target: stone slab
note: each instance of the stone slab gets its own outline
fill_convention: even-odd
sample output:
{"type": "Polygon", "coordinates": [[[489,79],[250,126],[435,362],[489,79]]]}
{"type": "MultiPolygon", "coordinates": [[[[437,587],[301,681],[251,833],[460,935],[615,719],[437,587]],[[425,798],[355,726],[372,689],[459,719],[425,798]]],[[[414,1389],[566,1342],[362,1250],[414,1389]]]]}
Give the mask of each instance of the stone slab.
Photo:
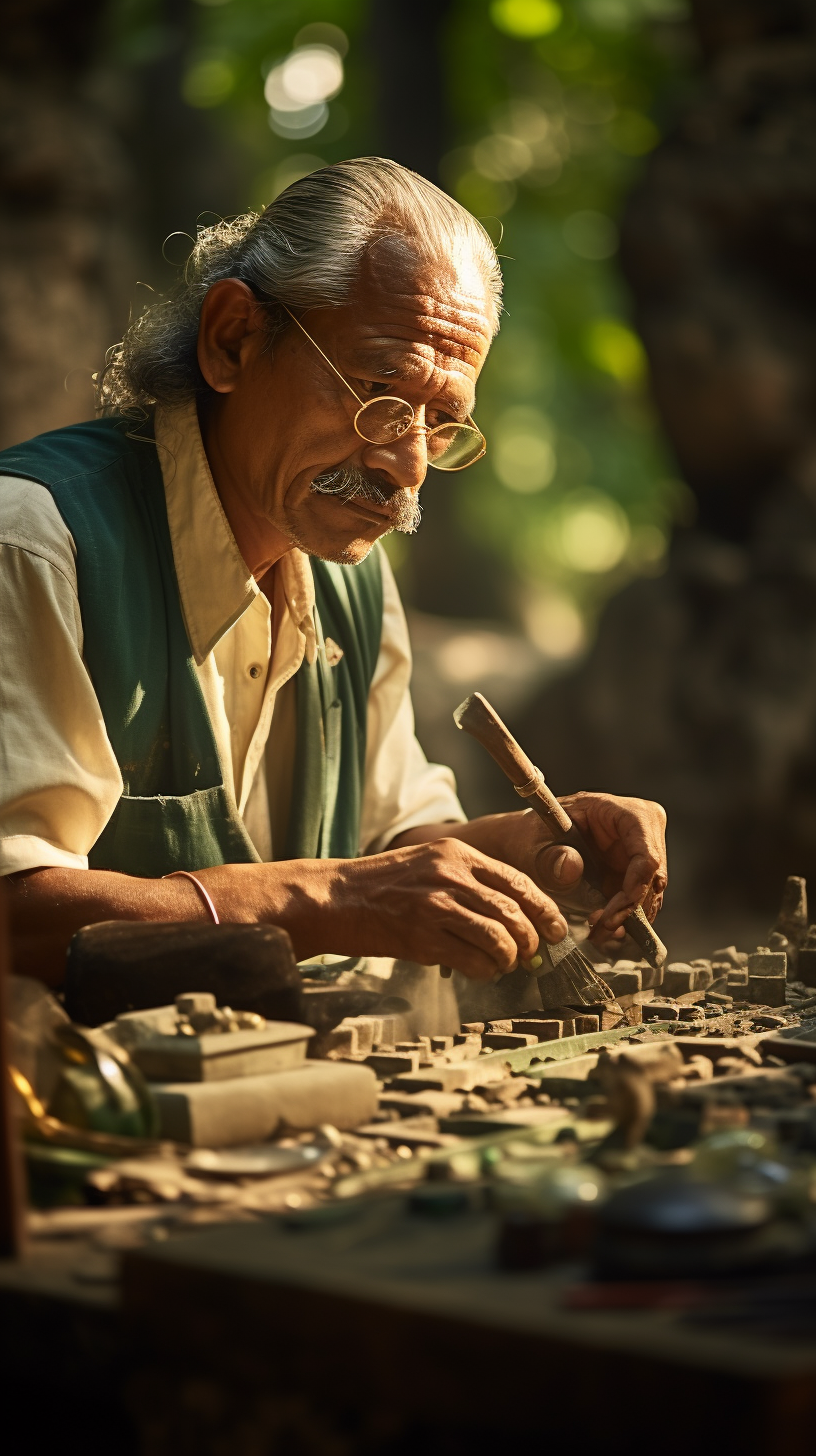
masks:
{"type": "Polygon", "coordinates": [[[329,1122],[343,1131],[370,1121],[377,1111],[377,1080],[372,1070],[361,1064],[311,1061],[288,1071],[216,1082],[155,1084],[152,1088],[159,1110],[161,1136],[198,1147],[226,1147],[263,1141],[285,1127],[303,1131],[329,1122]]]}
{"type": "Polygon", "coordinates": [[[539,1039],[537,1035],[510,1031],[497,1032],[486,1032],[482,1038],[483,1046],[491,1050],[510,1050],[537,1044],[539,1039]]]}
{"type": "Polygon", "coordinates": [[[419,1065],[420,1055],[418,1051],[400,1052],[395,1051],[391,1052],[383,1051],[368,1054],[365,1058],[365,1064],[373,1070],[378,1076],[389,1078],[404,1073],[416,1071],[419,1065]]]}
{"type": "MultiPolygon", "coordinates": [[[[167,1035],[147,1030],[136,1040],[126,1046],[133,1061],[148,1080],[166,1082],[218,1081],[273,1073],[302,1063],[306,1056],[308,1042],[315,1034],[312,1028],[294,1023],[268,1022],[262,1029],[220,1033],[206,1033],[196,1036],[167,1035]]],[[[118,1030],[125,1017],[112,1024],[118,1030]]]]}

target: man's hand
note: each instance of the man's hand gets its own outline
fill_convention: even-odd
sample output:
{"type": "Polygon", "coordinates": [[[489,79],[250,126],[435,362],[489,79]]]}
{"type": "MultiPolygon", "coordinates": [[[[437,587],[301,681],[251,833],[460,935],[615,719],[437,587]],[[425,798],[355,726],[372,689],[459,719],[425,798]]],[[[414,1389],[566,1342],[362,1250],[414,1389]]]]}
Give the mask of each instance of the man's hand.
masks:
{"type": "Polygon", "coordinates": [[[482,849],[485,853],[523,872],[563,908],[585,912],[598,935],[623,937],[622,923],[634,907],[640,904],[651,921],[660,909],[667,882],[665,835],[666,815],[659,803],[599,793],[578,793],[560,799],[568,813],[596,849],[607,871],[603,886],[609,901],[603,910],[589,910],[582,892],[583,862],[575,849],[553,842],[549,832],[534,810],[488,816],[460,825],[425,826],[405,833],[395,843],[406,844],[448,833],[482,849]]]}
{"type": "Polygon", "coordinates": [[[446,837],[428,843],[342,863],[339,900],[342,920],[348,917],[348,925],[339,927],[332,942],[372,954],[393,955],[427,964],[439,962],[454,967],[473,979],[486,980],[514,969],[519,959],[531,959],[540,941],[559,942],[567,932],[567,924],[553,900],[524,873],[455,838],[446,837]]]}
{"type": "MultiPolygon", "coordinates": [[[[602,888],[610,898],[604,911],[595,917],[608,930],[617,929],[635,906],[641,905],[648,919],[653,922],[661,907],[668,880],[665,836],[666,812],[657,802],[597,793],[576,793],[560,800],[569,815],[595,847],[607,871],[602,888]]],[[[551,846],[539,852],[540,871],[536,876],[537,882],[546,885],[563,877],[567,862],[558,864],[565,847],[551,846]]],[[[566,850],[574,884],[583,869],[580,857],[575,851],[566,850]]]]}
{"type": "Polygon", "coordinates": [[[298,960],[328,949],[349,955],[393,956],[428,964],[445,963],[474,979],[489,980],[535,954],[540,938],[555,943],[565,936],[568,925],[552,899],[525,873],[456,838],[441,835],[430,841],[352,860],[294,861],[258,866],[223,866],[196,872],[212,896],[222,920],[273,921],[290,933],[298,960]]]}

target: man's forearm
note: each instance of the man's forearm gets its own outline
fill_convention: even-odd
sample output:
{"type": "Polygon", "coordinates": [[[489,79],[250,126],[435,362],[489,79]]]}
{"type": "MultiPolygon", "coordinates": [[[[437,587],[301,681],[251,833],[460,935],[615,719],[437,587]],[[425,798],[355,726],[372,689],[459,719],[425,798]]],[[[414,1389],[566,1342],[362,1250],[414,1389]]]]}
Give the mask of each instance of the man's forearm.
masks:
{"type": "MultiPolygon", "coordinates": [[[[173,921],[207,921],[211,916],[195,885],[186,878],[153,879],[100,870],[78,870],[47,867],[8,877],[14,962],[18,969],[56,986],[62,982],[68,943],[79,928],[106,920],[173,921]]],[[[323,948],[331,941],[333,930],[332,883],[338,861],[299,861],[265,865],[227,865],[196,871],[196,878],[207,887],[223,923],[275,923],[288,931],[299,959],[323,948]]]]}
{"type": "Polygon", "coordinates": [[[166,921],[204,920],[210,917],[194,885],[186,879],[144,879],[113,872],[48,867],[8,876],[5,881],[9,896],[12,938],[15,969],[38,978],[53,986],[62,982],[67,946],[72,936],[83,926],[111,919],[166,921]]]}

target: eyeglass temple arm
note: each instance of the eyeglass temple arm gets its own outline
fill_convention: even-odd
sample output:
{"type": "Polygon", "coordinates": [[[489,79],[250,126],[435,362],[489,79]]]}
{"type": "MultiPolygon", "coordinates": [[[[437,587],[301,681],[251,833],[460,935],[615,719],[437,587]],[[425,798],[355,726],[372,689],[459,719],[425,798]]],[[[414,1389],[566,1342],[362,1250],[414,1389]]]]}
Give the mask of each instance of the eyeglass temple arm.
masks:
{"type": "Polygon", "coordinates": [[[334,373],[351,393],[360,406],[364,407],[364,402],[356,393],[353,388],[337,369],[322,349],[287,306],[278,300],[283,308],[301,331],[322,357],[334,373]]]}

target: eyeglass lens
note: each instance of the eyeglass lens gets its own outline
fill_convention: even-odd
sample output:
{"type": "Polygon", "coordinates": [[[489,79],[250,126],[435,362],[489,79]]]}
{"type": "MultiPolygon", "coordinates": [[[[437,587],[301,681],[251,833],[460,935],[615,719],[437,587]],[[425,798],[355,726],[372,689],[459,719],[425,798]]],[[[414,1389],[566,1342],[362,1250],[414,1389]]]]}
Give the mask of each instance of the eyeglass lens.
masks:
{"type": "MultiPolygon", "coordinates": [[[[381,444],[390,443],[402,437],[410,428],[414,419],[414,411],[406,401],[391,397],[382,397],[368,402],[355,415],[355,428],[360,436],[371,443],[381,444]]],[[[429,432],[427,436],[428,461],[433,467],[445,469],[460,469],[478,459],[484,451],[484,442],[480,432],[471,426],[452,423],[429,432]]]]}
{"type": "Polygon", "coordinates": [[[400,399],[387,396],[368,401],[356,414],[354,423],[358,434],[371,443],[385,444],[401,438],[410,428],[414,419],[414,411],[411,405],[400,399]]]}
{"type": "Polygon", "coordinates": [[[485,442],[479,431],[469,425],[452,424],[436,428],[427,438],[428,463],[436,468],[447,470],[457,470],[473,463],[484,454],[485,442]]]}

